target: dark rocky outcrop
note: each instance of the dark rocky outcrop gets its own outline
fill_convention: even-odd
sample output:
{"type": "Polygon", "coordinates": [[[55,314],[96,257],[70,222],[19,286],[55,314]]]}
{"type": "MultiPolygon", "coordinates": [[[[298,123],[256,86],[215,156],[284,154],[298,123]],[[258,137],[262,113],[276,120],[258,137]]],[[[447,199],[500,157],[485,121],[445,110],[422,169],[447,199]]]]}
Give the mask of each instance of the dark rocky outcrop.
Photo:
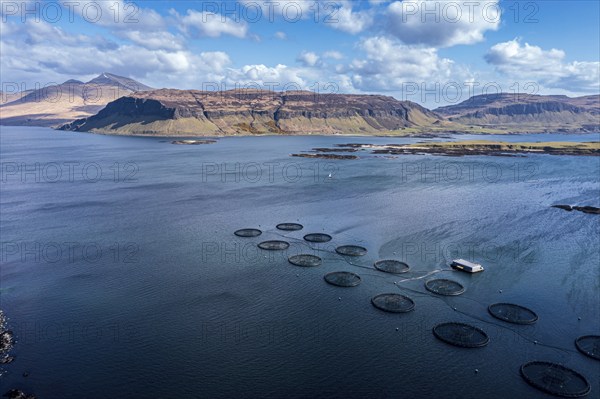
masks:
{"type": "Polygon", "coordinates": [[[293,157],[312,158],[318,159],[339,160],[352,160],[359,159],[359,157],[355,155],[345,155],[325,153],[318,153],[314,154],[308,153],[300,153],[298,154],[289,154],[293,157]]]}
{"type": "Polygon", "coordinates": [[[22,391],[18,389],[11,389],[7,392],[2,396],[11,399],[36,399],[36,396],[27,394],[22,391]]]}
{"type": "Polygon", "coordinates": [[[600,208],[596,207],[588,206],[574,206],[573,209],[584,213],[593,214],[600,214],[600,208]]]}
{"type": "Polygon", "coordinates": [[[569,211],[569,212],[573,210],[572,206],[568,205],[564,205],[558,204],[560,205],[552,205],[553,208],[563,209],[564,210],[569,211]]]}
{"type": "Polygon", "coordinates": [[[560,205],[552,205],[553,208],[557,208],[565,210],[570,212],[574,210],[589,214],[600,214],[600,208],[591,206],[582,206],[560,205]]]}
{"type": "MultiPolygon", "coordinates": [[[[483,155],[487,156],[520,157],[532,154],[566,155],[579,156],[600,156],[600,142],[580,143],[576,142],[534,143],[515,143],[482,141],[458,141],[436,142],[426,142],[410,144],[389,144],[385,145],[353,143],[347,144],[336,144],[337,148],[313,148],[314,153],[370,151],[374,154],[397,155],[426,154],[448,156],[478,156],[483,155]]],[[[568,205],[556,205],[562,209],[568,209],[568,205]]],[[[591,213],[594,209],[585,209],[591,213]]]]}

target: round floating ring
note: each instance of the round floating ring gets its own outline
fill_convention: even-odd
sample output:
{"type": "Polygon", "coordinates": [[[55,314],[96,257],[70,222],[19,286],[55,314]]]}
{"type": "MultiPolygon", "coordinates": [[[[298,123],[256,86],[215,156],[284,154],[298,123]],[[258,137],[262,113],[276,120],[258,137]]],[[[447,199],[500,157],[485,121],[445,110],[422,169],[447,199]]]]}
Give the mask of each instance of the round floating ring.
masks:
{"type": "Polygon", "coordinates": [[[404,313],[412,311],[414,309],[415,305],[414,301],[410,298],[406,296],[398,294],[392,293],[388,293],[386,294],[381,294],[374,296],[371,300],[372,304],[377,308],[383,311],[395,313],[404,313]]]}
{"type": "Polygon", "coordinates": [[[337,272],[333,272],[329,273],[324,276],[325,281],[330,284],[341,287],[353,287],[358,286],[361,282],[361,277],[357,274],[350,272],[342,271],[337,272]]]}
{"type": "Polygon", "coordinates": [[[296,231],[301,230],[303,229],[303,225],[296,223],[281,223],[276,226],[277,229],[285,231],[296,231]]]}
{"type": "Polygon", "coordinates": [[[256,237],[261,235],[262,231],[258,229],[250,228],[246,228],[248,229],[241,229],[234,232],[235,235],[239,237],[256,237]]]}
{"type": "Polygon", "coordinates": [[[575,344],[578,350],[587,356],[588,356],[597,360],[600,360],[600,336],[594,335],[588,335],[579,337],[575,340],[575,344]]]}
{"type": "Polygon", "coordinates": [[[467,348],[473,348],[482,347],[488,344],[489,338],[487,334],[482,330],[474,326],[462,323],[453,322],[437,324],[433,329],[433,334],[439,339],[449,344],[456,346],[467,348]]]}
{"type": "Polygon", "coordinates": [[[403,262],[396,260],[379,260],[374,263],[374,267],[378,270],[384,272],[394,274],[400,274],[408,272],[409,268],[409,265],[403,262]]]}
{"type": "Polygon", "coordinates": [[[289,262],[294,265],[304,267],[316,267],[321,265],[322,261],[320,257],[314,255],[306,254],[301,254],[299,255],[295,255],[288,258],[289,262]]]}
{"type": "Polygon", "coordinates": [[[366,255],[367,251],[367,249],[363,247],[354,245],[343,245],[345,246],[340,246],[336,248],[336,252],[339,254],[347,256],[362,256],[366,255]]]}
{"type": "Polygon", "coordinates": [[[439,295],[450,296],[455,296],[464,293],[465,289],[463,285],[455,281],[447,279],[435,279],[425,282],[425,288],[429,291],[439,295]]]}
{"type": "Polygon", "coordinates": [[[271,241],[265,241],[258,244],[258,247],[264,250],[284,250],[288,248],[290,244],[284,241],[273,240],[271,241]]]}
{"type": "Polygon", "coordinates": [[[586,395],[590,392],[591,388],[589,383],[585,377],[576,371],[559,364],[543,361],[532,361],[522,365],[520,371],[523,378],[532,386],[540,390],[553,395],[570,398],[582,397],[586,395]]]}
{"type": "Polygon", "coordinates": [[[320,243],[328,242],[332,240],[332,236],[329,235],[324,233],[312,233],[308,234],[303,237],[304,239],[305,240],[309,242],[320,243]]]}
{"type": "Polygon", "coordinates": [[[510,323],[526,325],[535,323],[538,319],[537,314],[528,308],[519,305],[508,303],[497,303],[489,306],[488,310],[491,315],[496,318],[510,323]]]}

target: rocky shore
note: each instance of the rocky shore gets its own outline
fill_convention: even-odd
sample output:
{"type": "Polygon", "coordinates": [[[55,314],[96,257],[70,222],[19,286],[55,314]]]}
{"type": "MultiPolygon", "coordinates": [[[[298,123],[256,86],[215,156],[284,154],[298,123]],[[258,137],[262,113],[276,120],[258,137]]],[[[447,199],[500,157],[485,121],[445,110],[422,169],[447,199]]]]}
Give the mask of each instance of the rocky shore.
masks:
{"type": "Polygon", "coordinates": [[[552,205],[553,208],[556,208],[565,210],[569,212],[574,211],[579,211],[584,213],[593,214],[600,214],[600,208],[596,207],[588,206],[576,206],[557,204],[559,205],[552,205]]]}
{"type": "Polygon", "coordinates": [[[424,154],[451,156],[463,156],[476,155],[513,157],[518,156],[525,156],[531,154],[570,155],[579,156],[600,156],[600,142],[548,142],[516,143],[485,141],[459,141],[437,142],[426,142],[411,144],[394,144],[380,145],[355,143],[339,144],[334,148],[313,148],[311,154],[291,154],[295,156],[335,159],[355,159],[359,156],[351,158],[346,157],[335,153],[368,151],[372,154],[401,155],[424,154]]]}
{"type": "MultiPolygon", "coordinates": [[[[14,341],[14,335],[12,331],[7,329],[6,319],[2,310],[0,308],[0,364],[7,364],[12,363],[16,358],[9,353],[13,349],[14,341]]],[[[27,394],[21,390],[13,388],[4,393],[3,396],[12,399],[36,399],[35,395],[27,394]]],[[[5,370],[0,369],[0,379],[5,370]]]]}
{"type": "Polygon", "coordinates": [[[213,144],[217,142],[217,140],[205,139],[207,140],[176,140],[171,142],[171,144],[180,145],[200,145],[213,144]]]}

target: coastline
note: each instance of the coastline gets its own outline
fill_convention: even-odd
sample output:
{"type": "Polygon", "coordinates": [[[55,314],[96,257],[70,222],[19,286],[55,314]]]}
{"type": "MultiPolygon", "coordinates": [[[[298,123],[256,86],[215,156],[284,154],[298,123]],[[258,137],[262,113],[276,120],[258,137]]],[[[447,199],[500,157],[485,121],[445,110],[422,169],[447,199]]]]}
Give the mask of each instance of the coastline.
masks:
{"type": "Polygon", "coordinates": [[[193,140],[200,139],[216,139],[236,137],[271,137],[278,136],[285,137],[289,136],[296,137],[346,137],[369,138],[373,137],[388,138],[425,138],[429,139],[444,138],[452,138],[455,136],[466,136],[470,135],[486,137],[498,135],[507,136],[530,135],[559,134],[567,136],[570,135],[599,135],[600,140],[600,131],[582,131],[578,130],[568,131],[560,131],[560,129],[544,131],[535,131],[537,130],[515,132],[496,129],[491,129],[483,131],[482,129],[470,131],[466,130],[462,131],[454,130],[435,130],[424,128],[417,128],[405,129],[408,131],[391,131],[387,134],[383,131],[376,134],[342,133],[327,134],[323,133],[272,133],[268,132],[262,133],[256,133],[242,132],[233,134],[211,135],[167,134],[162,133],[152,134],[131,134],[118,131],[93,130],[91,131],[75,131],[63,130],[56,127],[12,125],[0,125],[0,127],[38,127],[47,128],[57,132],[82,133],[109,136],[140,137],[147,137],[173,139],[178,139],[182,140],[189,139],[193,140]]]}

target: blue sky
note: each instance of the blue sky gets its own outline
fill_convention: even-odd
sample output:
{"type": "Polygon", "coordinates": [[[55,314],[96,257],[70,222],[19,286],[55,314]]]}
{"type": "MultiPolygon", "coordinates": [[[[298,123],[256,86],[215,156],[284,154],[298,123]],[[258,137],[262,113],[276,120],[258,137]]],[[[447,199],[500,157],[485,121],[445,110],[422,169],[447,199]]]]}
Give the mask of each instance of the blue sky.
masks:
{"type": "Polygon", "coordinates": [[[488,0],[474,1],[434,0],[374,1],[321,0],[159,1],[1,1],[1,84],[16,83],[27,88],[75,78],[86,81],[102,72],[110,72],[134,78],[154,87],[190,88],[199,89],[218,86],[225,89],[248,87],[304,89],[350,93],[379,93],[417,102],[431,107],[466,100],[469,95],[499,90],[571,95],[598,94],[600,87],[600,1],[508,1],[488,0]]]}

